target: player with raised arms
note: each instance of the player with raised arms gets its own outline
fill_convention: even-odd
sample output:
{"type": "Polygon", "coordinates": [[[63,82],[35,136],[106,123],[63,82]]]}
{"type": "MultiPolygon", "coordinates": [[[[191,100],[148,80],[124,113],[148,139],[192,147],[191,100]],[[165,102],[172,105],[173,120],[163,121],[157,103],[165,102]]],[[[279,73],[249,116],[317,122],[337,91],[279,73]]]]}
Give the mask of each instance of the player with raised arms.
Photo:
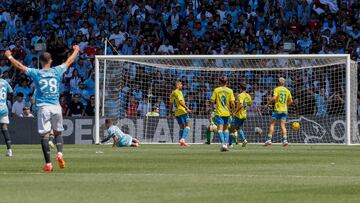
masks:
{"type": "Polygon", "coordinates": [[[102,143],[106,142],[112,138],[113,140],[113,147],[117,146],[118,147],[129,147],[129,146],[133,147],[137,147],[140,145],[140,141],[138,139],[134,138],[129,135],[122,132],[117,126],[113,125],[113,123],[111,119],[106,119],[105,122],[106,131],[106,135],[104,139],[100,142],[102,143]]]}
{"type": "Polygon", "coordinates": [[[10,135],[8,129],[9,119],[8,115],[7,96],[8,94],[13,92],[13,90],[7,81],[1,78],[0,81],[0,115],[1,133],[3,134],[6,146],[7,146],[6,156],[10,157],[12,156],[11,141],[10,135]]]}
{"type": "Polygon", "coordinates": [[[188,113],[191,113],[191,110],[186,106],[184,97],[181,90],[183,86],[181,81],[176,81],[175,84],[175,90],[172,91],[170,98],[170,104],[171,108],[175,107],[175,116],[180,128],[179,133],[179,138],[180,146],[186,147],[188,146],[185,141],[189,131],[190,131],[190,119],[188,113]]]}
{"type": "Polygon", "coordinates": [[[65,168],[65,163],[63,155],[63,139],[61,132],[64,130],[63,125],[63,120],[61,107],[59,103],[60,86],[60,82],[63,74],[75,60],[79,52],[79,45],[73,45],[73,52],[63,64],[55,67],[51,67],[52,61],[51,54],[47,52],[42,53],[39,58],[42,68],[43,69],[33,69],[25,66],[14,58],[9,50],[5,52],[6,57],[8,58],[14,67],[28,75],[34,81],[36,88],[36,104],[38,108],[37,123],[39,135],[40,133],[42,149],[46,165],[43,168],[44,171],[53,171],[53,167],[50,158],[49,135],[51,130],[53,130],[55,138],[57,151],[56,159],[58,162],[60,168],[65,168]]]}
{"type": "Polygon", "coordinates": [[[278,80],[278,85],[279,86],[274,89],[273,96],[269,102],[268,102],[267,106],[271,104],[272,103],[274,103],[274,110],[272,116],[272,121],[270,122],[267,141],[265,142],[265,146],[268,146],[272,144],[272,138],[274,131],[275,125],[279,120],[283,137],[283,145],[284,147],[288,145],[287,132],[286,125],[286,121],[288,113],[288,106],[292,104],[293,100],[292,99],[291,92],[285,87],[284,86],[285,82],[285,78],[281,77],[278,80]]]}
{"type": "Polygon", "coordinates": [[[235,98],[233,92],[233,90],[227,87],[228,85],[228,79],[225,75],[220,78],[220,82],[221,86],[215,89],[212,94],[211,98],[211,102],[210,106],[213,107],[216,103],[215,114],[215,124],[217,125],[219,141],[221,142],[221,146],[220,150],[223,151],[228,151],[228,149],[227,145],[229,141],[229,132],[228,127],[230,124],[231,110],[236,108],[235,107],[235,98]]]}
{"type": "Polygon", "coordinates": [[[245,137],[245,135],[242,129],[241,129],[247,117],[247,109],[252,106],[252,101],[251,97],[246,91],[246,86],[245,82],[240,84],[240,89],[241,93],[237,95],[237,106],[235,112],[233,112],[233,118],[231,126],[230,133],[229,145],[231,146],[233,141],[235,138],[235,132],[238,131],[239,138],[242,143],[242,147],[244,147],[247,145],[247,141],[245,137]]]}

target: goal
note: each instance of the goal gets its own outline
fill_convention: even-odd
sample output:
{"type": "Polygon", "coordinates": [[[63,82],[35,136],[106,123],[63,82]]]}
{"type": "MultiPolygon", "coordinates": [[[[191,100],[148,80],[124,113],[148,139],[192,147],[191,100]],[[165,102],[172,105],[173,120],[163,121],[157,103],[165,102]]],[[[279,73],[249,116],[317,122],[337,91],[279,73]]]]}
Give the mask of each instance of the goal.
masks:
{"type": "MultiPolygon", "coordinates": [[[[192,110],[190,117],[192,126],[187,139],[188,143],[204,143],[209,122],[209,116],[213,109],[209,102],[213,89],[219,85],[218,78],[225,75],[229,78],[230,86],[234,91],[235,97],[239,92],[239,84],[246,81],[248,93],[252,96],[253,104],[248,110],[248,118],[244,125],[243,130],[248,141],[252,143],[262,143],[266,140],[269,121],[271,120],[272,109],[265,106],[276,85],[276,81],[280,77],[286,78],[286,86],[291,90],[294,102],[290,107],[287,123],[289,142],[303,144],[360,144],[359,127],[359,120],[357,116],[358,96],[358,64],[350,60],[350,55],[343,54],[339,55],[327,55],[161,55],[139,56],[125,56],[121,55],[105,56],[100,55],[95,57],[96,110],[94,142],[99,142],[104,133],[103,123],[105,118],[111,118],[126,133],[138,138],[144,143],[178,143],[178,135],[179,127],[175,119],[170,115],[173,109],[168,102],[175,81],[181,80],[183,84],[183,92],[186,103],[192,110]],[[291,123],[297,121],[301,124],[300,130],[291,130],[291,123]]],[[[281,137],[278,126],[274,135],[274,142],[279,142],[281,137]]],[[[215,135],[213,142],[217,142],[215,135]]]]}

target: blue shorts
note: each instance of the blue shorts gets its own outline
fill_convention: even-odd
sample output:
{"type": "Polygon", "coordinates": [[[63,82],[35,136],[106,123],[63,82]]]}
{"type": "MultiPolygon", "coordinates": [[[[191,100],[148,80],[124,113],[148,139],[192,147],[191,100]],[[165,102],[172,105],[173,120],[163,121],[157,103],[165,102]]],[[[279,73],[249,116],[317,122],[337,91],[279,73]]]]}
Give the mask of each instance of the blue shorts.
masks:
{"type": "Polygon", "coordinates": [[[287,117],[287,113],[279,113],[278,111],[274,111],[272,115],[272,119],[275,120],[277,120],[286,121],[287,117]]]}
{"type": "Polygon", "coordinates": [[[179,116],[176,116],[176,119],[179,125],[188,124],[190,122],[190,118],[189,118],[188,114],[183,114],[179,116]]]}
{"type": "Polygon", "coordinates": [[[233,120],[231,125],[238,127],[242,127],[246,119],[241,119],[235,116],[234,118],[233,116],[233,120]]]}
{"type": "Polygon", "coordinates": [[[219,116],[215,116],[215,124],[218,125],[226,125],[224,124],[229,125],[230,123],[230,116],[224,116],[226,117],[219,116]]]}

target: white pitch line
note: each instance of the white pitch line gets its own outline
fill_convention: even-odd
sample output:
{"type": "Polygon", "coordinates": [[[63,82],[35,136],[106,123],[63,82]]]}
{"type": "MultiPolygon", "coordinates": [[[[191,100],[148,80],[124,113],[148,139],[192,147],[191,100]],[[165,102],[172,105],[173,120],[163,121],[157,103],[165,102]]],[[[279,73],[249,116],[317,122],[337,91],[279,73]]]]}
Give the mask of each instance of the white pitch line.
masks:
{"type": "Polygon", "coordinates": [[[70,176],[106,176],[110,175],[121,176],[157,176],[188,177],[205,176],[220,177],[265,177],[286,178],[343,178],[360,179],[360,176],[313,176],[291,175],[269,175],[263,174],[265,175],[253,174],[177,174],[155,173],[60,173],[38,172],[23,172],[25,173],[19,172],[20,173],[14,172],[0,172],[0,175],[50,175],[59,176],[63,175],[70,176]]]}

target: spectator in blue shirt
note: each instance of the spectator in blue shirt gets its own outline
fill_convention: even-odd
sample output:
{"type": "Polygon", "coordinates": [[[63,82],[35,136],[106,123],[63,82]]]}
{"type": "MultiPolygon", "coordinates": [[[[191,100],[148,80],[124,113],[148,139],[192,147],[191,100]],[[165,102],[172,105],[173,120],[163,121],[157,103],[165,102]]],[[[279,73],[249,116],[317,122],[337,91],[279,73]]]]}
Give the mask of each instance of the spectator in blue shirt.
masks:
{"type": "Polygon", "coordinates": [[[94,95],[95,87],[95,83],[94,78],[95,80],[95,75],[93,74],[91,74],[91,77],[90,77],[84,81],[84,83],[86,90],[90,92],[90,94],[94,95]]]}
{"type": "Polygon", "coordinates": [[[304,33],[302,39],[297,41],[297,44],[304,54],[309,54],[310,52],[311,47],[312,45],[312,41],[307,35],[307,33],[304,33]]]}
{"type": "Polygon", "coordinates": [[[34,45],[33,47],[32,45],[29,52],[27,48],[27,52],[25,58],[25,64],[29,66],[31,63],[33,59],[33,58],[37,58],[38,56],[37,50],[36,52],[34,45]]]}
{"type": "Polygon", "coordinates": [[[14,90],[14,94],[17,95],[18,93],[22,93],[24,96],[25,103],[26,102],[30,101],[29,100],[29,96],[32,91],[31,90],[28,86],[28,81],[27,79],[23,79],[20,83],[20,85],[16,85],[14,90]]]}
{"type": "Polygon", "coordinates": [[[315,94],[315,100],[317,109],[316,116],[318,116],[323,117],[327,115],[327,98],[325,94],[325,89],[323,88],[321,88],[318,94],[315,94]]]}
{"type": "Polygon", "coordinates": [[[136,102],[140,102],[141,101],[143,96],[143,92],[141,90],[139,85],[137,84],[136,84],[132,92],[133,95],[136,101],[136,102]]]}
{"type": "Polygon", "coordinates": [[[123,55],[132,55],[133,53],[132,40],[129,36],[126,41],[123,45],[121,51],[123,55]]]}
{"type": "Polygon", "coordinates": [[[89,91],[85,89],[85,86],[83,82],[79,82],[79,87],[80,101],[84,106],[88,106],[87,105],[89,101],[91,96],[92,96],[91,92],[89,92],[89,91]]]}
{"type": "Polygon", "coordinates": [[[198,39],[202,38],[205,32],[205,31],[202,27],[200,22],[198,21],[196,21],[195,24],[195,28],[193,30],[193,36],[197,38],[198,39]]]}
{"type": "Polygon", "coordinates": [[[42,31],[43,30],[39,29],[36,31],[36,35],[32,37],[31,41],[31,45],[34,46],[35,46],[35,44],[39,43],[43,43],[45,42],[45,38],[46,37],[42,36],[42,31]]]}
{"type": "Polygon", "coordinates": [[[77,63],[77,68],[80,74],[80,77],[83,78],[88,78],[90,71],[91,67],[92,68],[90,63],[87,62],[84,58],[85,57],[80,57],[77,63]]]}
{"type": "Polygon", "coordinates": [[[82,79],[79,74],[79,71],[76,69],[74,69],[72,75],[71,79],[70,80],[70,94],[74,95],[75,94],[79,94],[79,87],[78,85],[81,80],[82,82],[82,79]]]}

